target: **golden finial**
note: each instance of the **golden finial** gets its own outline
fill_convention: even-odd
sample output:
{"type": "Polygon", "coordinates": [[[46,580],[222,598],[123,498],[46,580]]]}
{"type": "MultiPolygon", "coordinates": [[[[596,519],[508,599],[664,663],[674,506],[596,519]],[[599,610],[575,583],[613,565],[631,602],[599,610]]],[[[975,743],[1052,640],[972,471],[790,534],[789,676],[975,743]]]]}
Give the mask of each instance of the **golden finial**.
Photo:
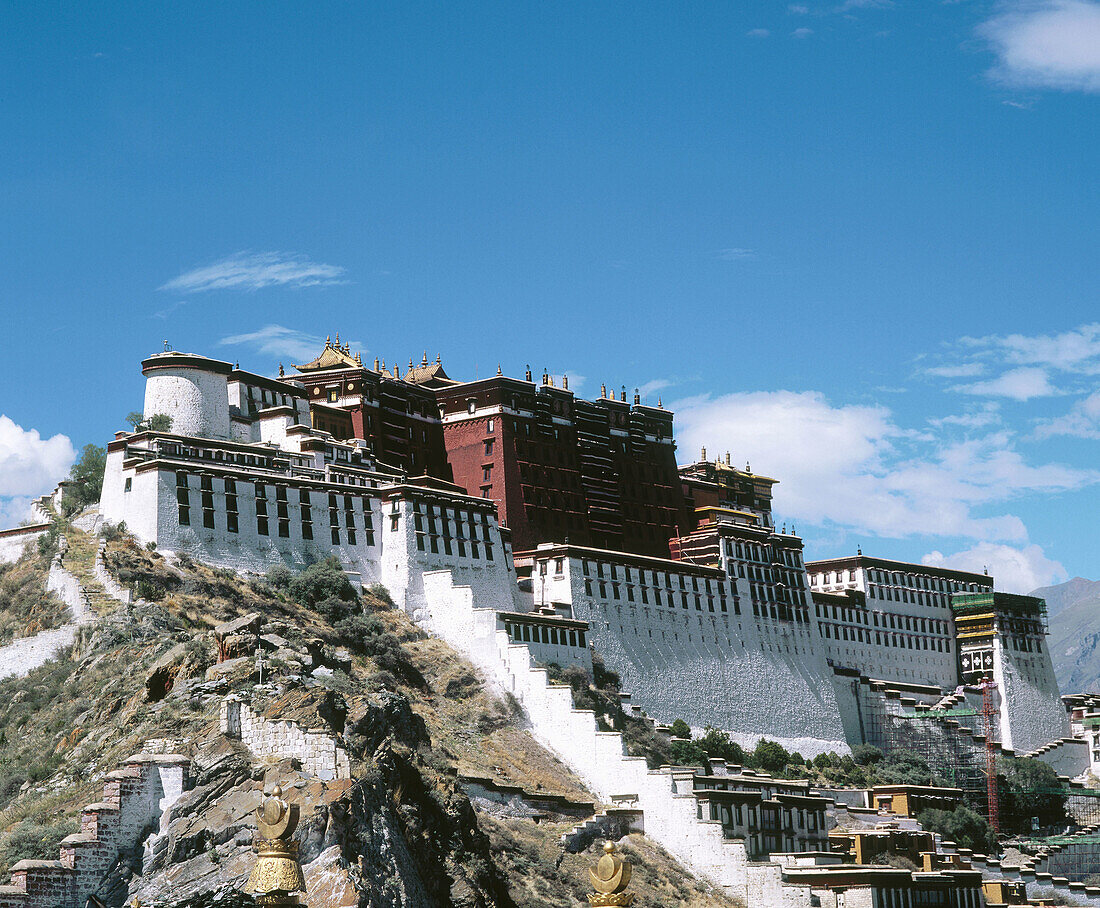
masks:
{"type": "Polygon", "coordinates": [[[331,335],[326,335],[326,347],[331,346],[331,335]]]}
{"type": "Polygon", "coordinates": [[[340,348],[340,342],[339,333],[337,332],[335,336],[335,344],[336,348],[340,348]]]}
{"type": "Polygon", "coordinates": [[[263,797],[255,815],[259,837],[255,845],[259,856],[246,885],[246,891],[255,895],[257,903],[274,908],[287,908],[301,904],[294,893],[306,891],[304,877],[298,858],[298,844],[290,840],[300,819],[300,806],[283,801],[281,788],[276,785],[271,794],[263,797]]]}
{"type": "Polygon", "coordinates": [[[498,376],[502,375],[502,369],[500,363],[498,363],[497,371],[496,373],[498,376]]]}
{"type": "Polygon", "coordinates": [[[423,355],[421,366],[424,367],[428,366],[428,359],[426,350],[425,348],[423,355]]]}
{"type": "Polygon", "coordinates": [[[630,863],[622,860],[615,852],[615,844],[609,841],[604,844],[604,854],[595,866],[589,869],[589,875],[592,886],[596,891],[588,896],[589,902],[592,906],[628,906],[634,901],[635,893],[626,891],[631,879],[632,868],[630,863]]]}

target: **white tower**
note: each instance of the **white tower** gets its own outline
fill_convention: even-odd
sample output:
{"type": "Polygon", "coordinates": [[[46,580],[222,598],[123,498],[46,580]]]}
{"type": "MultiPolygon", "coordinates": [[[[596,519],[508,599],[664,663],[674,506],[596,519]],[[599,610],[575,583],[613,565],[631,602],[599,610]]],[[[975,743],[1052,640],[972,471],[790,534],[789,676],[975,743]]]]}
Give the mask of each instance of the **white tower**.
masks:
{"type": "Polygon", "coordinates": [[[143,416],[148,419],[160,413],[172,418],[171,433],[213,439],[230,439],[230,424],[227,377],[232,370],[231,364],[196,355],[171,351],[151,356],[142,363],[143,373],[147,378],[143,416]]]}

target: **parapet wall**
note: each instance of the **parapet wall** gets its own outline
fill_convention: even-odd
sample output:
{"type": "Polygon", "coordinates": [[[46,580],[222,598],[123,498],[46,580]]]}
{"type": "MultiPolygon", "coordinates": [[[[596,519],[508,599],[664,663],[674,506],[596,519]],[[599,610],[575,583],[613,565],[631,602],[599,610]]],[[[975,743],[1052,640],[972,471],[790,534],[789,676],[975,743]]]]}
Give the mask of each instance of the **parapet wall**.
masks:
{"type": "Polygon", "coordinates": [[[5,530],[0,530],[0,563],[11,563],[19,560],[28,544],[33,544],[50,529],[47,523],[33,525],[5,530]]]}
{"type": "Polygon", "coordinates": [[[186,756],[166,754],[138,754],[126,760],[121,768],[106,774],[102,801],[85,806],[82,814],[80,832],[62,839],[58,861],[23,860],[12,867],[10,885],[0,887],[0,908],[82,908],[99,887],[119,856],[138,847],[151,830],[165,828],[168,811],[190,785],[190,761],[186,756]]]}
{"type": "Polygon", "coordinates": [[[326,780],[351,777],[350,762],[346,751],[334,737],[321,731],[304,729],[295,722],[283,720],[270,720],[254,712],[248,704],[234,694],[222,700],[220,724],[222,733],[231,738],[238,739],[257,757],[292,758],[298,760],[305,772],[326,780]]]}

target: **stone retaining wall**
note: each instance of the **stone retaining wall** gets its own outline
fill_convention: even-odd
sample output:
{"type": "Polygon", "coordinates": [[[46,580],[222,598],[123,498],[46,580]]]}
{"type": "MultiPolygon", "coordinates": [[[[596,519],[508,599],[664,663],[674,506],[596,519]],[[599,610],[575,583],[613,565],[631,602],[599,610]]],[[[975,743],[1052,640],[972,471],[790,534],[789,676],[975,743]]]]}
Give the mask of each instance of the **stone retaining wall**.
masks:
{"type": "Polygon", "coordinates": [[[0,908],[82,908],[121,854],[139,846],[151,827],[165,829],[169,810],[190,784],[190,760],[185,756],[161,754],[138,754],[125,761],[122,767],[107,774],[103,790],[103,800],[86,806],[82,812],[80,832],[62,839],[58,861],[23,860],[11,867],[11,885],[0,886],[0,908]]]}
{"type": "Polygon", "coordinates": [[[295,722],[283,720],[270,720],[256,713],[235,694],[222,700],[220,724],[222,733],[231,738],[238,739],[257,757],[293,758],[298,760],[304,772],[315,775],[324,780],[351,777],[350,762],[346,751],[335,738],[322,732],[302,728],[295,722]]]}

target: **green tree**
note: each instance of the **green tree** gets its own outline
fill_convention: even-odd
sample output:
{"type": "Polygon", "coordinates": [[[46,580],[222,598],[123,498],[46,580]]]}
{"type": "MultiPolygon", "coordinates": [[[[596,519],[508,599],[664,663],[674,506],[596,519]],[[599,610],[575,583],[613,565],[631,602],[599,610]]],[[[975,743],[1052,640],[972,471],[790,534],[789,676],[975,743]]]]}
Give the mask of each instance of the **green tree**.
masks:
{"type": "Polygon", "coordinates": [[[852,748],[852,759],[858,765],[864,766],[878,763],[883,760],[883,751],[874,745],[866,744],[860,744],[852,748]]]}
{"type": "Polygon", "coordinates": [[[87,444],[82,450],[81,458],[71,468],[69,479],[73,484],[69,491],[69,499],[67,505],[69,512],[74,512],[90,504],[96,503],[100,500],[106,460],[106,450],[93,444],[87,444]]]}
{"type": "Polygon", "coordinates": [[[963,847],[971,849],[979,853],[992,854],[997,851],[997,840],[992,828],[987,820],[965,805],[961,805],[952,811],[938,810],[933,809],[921,812],[916,819],[926,831],[939,833],[963,847]]]}
{"type": "Polygon", "coordinates": [[[1006,831],[1020,833],[1029,831],[1034,817],[1042,827],[1059,826],[1066,822],[1066,793],[1056,773],[1049,765],[1033,758],[1013,758],[1003,760],[1000,767],[1002,771],[998,775],[998,791],[1000,799],[1001,814],[1006,831]]]}
{"type": "Polygon", "coordinates": [[[707,755],[697,741],[677,739],[673,741],[670,746],[671,759],[675,765],[686,766],[702,766],[707,755]]]}
{"type": "Polygon", "coordinates": [[[133,411],[127,415],[126,420],[133,428],[135,432],[147,431],[164,432],[170,431],[173,423],[173,418],[166,414],[155,414],[146,419],[141,411],[133,411]]]}
{"type": "Polygon", "coordinates": [[[149,431],[162,432],[166,432],[170,431],[173,423],[173,418],[166,414],[155,414],[149,418],[146,425],[149,431]]]}
{"type": "Polygon", "coordinates": [[[696,741],[707,756],[724,759],[728,762],[741,765],[747,765],[749,761],[746,753],[742,747],[731,739],[727,732],[707,725],[704,735],[696,741]]]}
{"type": "Polygon", "coordinates": [[[782,771],[790,761],[790,753],[777,742],[761,738],[757,743],[753,756],[755,764],[765,771],[774,774],[782,771]]]}
{"type": "Polygon", "coordinates": [[[670,729],[672,737],[679,738],[692,738],[690,726],[682,719],[678,718],[672,724],[670,729]]]}

